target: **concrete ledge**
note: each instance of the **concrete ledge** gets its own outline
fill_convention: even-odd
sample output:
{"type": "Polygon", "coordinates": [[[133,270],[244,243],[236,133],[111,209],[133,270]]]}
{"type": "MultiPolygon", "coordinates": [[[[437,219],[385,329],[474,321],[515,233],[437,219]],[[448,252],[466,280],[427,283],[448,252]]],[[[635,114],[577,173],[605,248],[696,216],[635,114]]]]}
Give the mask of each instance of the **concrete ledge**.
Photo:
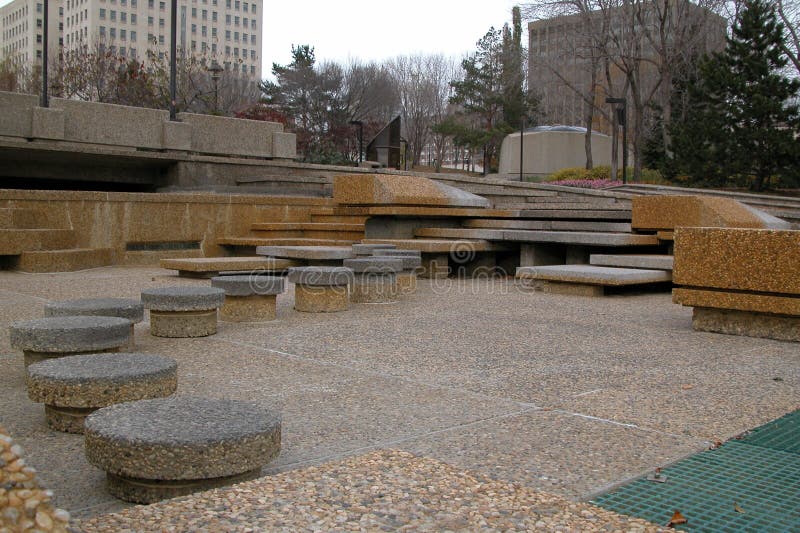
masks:
{"type": "Polygon", "coordinates": [[[405,176],[372,174],[364,175],[353,174],[334,177],[334,201],[341,205],[371,205],[464,207],[489,207],[490,203],[487,199],[441,183],[419,176],[405,176]]]}
{"type": "Polygon", "coordinates": [[[353,251],[356,256],[369,256],[374,255],[374,252],[378,250],[391,250],[396,249],[396,246],[392,244],[353,244],[352,247],[353,251]]]}
{"type": "Polygon", "coordinates": [[[690,307],[714,308],[800,317],[800,297],[774,295],[715,290],[706,290],[699,288],[674,288],[673,293],[673,302],[679,304],[690,307]]]}
{"type": "Polygon", "coordinates": [[[30,138],[32,135],[32,119],[33,109],[37,107],[39,100],[37,96],[10,92],[0,91],[0,114],[3,118],[0,122],[0,135],[4,136],[30,138]]]}
{"type": "Polygon", "coordinates": [[[163,148],[169,150],[177,150],[188,151],[192,149],[192,126],[184,123],[172,121],[165,121],[163,124],[163,148]]]}
{"type": "Polygon", "coordinates": [[[291,267],[301,265],[298,261],[259,256],[254,257],[173,258],[161,259],[159,267],[167,269],[177,270],[179,275],[185,277],[193,277],[212,278],[223,272],[261,271],[266,272],[282,272],[291,267]]]}
{"type": "Polygon", "coordinates": [[[361,258],[347,259],[343,260],[343,266],[351,269],[358,274],[374,275],[378,276],[384,274],[394,274],[403,270],[403,262],[402,258],[370,256],[361,258]]]}
{"type": "Polygon", "coordinates": [[[283,132],[283,126],[275,122],[260,121],[187,113],[178,113],[178,120],[191,126],[191,145],[194,152],[225,155],[238,155],[254,157],[273,157],[273,133],[283,132]]]}
{"type": "Polygon", "coordinates": [[[297,157],[296,148],[296,134],[276,131],[272,135],[272,158],[289,159],[294,159],[297,157]]]}
{"type": "Polygon", "coordinates": [[[702,196],[676,195],[678,196],[638,196],[633,198],[632,217],[632,227],[637,230],[672,230],[679,227],[721,227],[789,229],[790,223],[729,198],[702,196]]]}
{"type": "Polygon", "coordinates": [[[34,107],[32,110],[32,117],[31,136],[34,138],[60,140],[64,138],[65,134],[65,119],[63,110],[48,108],[34,107]]]}
{"type": "Polygon", "coordinates": [[[349,246],[257,246],[256,253],[263,256],[309,260],[340,260],[354,257],[353,249],[349,246]]]}
{"type": "Polygon", "coordinates": [[[516,272],[516,277],[568,283],[575,283],[605,286],[623,286],[652,283],[667,282],[671,280],[671,273],[661,270],[654,270],[619,268],[600,267],[588,265],[553,265],[549,266],[533,266],[519,267],[516,272]]]}
{"type": "Polygon", "coordinates": [[[674,256],[663,254],[649,254],[645,255],[625,254],[590,254],[590,265],[603,266],[650,269],[657,270],[666,270],[671,271],[673,267],[674,256]]]}
{"type": "Polygon", "coordinates": [[[700,307],[695,307],[693,313],[692,326],[694,330],[734,335],[739,335],[787,341],[800,342],[800,317],[792,317],[723,309],[712,309],[700,307]]]}

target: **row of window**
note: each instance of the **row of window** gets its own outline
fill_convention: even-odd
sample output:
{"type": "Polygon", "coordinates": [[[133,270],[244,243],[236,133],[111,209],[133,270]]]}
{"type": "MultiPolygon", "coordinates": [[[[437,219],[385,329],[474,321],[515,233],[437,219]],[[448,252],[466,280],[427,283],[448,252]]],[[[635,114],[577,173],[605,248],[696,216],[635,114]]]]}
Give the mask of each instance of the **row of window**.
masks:
{"type": "Polygon", "coordinates": [[[28,9],[27,5],[22,8],[18,9],[15,11],[4,17],[2,21],[3,25],[7,25],[17,21],[24,17],[28,16],[28,9]]]}
{"type": "MultiPolygon", "coordinates": [[[[242,2],[239,0],[225,0],[227,9],[233,8],[237,11],[240,11],[246,13],[257,13],[257,4],[255,3],[242,2]]],[[[148,0],[148,8],[154,9],[154,0],[148,0]]],[[[137,7],[137,0],[130,0],[131,7],[137,7]]],[[[119,0],[119,4],[122,6],[127,6],[127,0],[119,0]]],[[[212,0],[212,6],[218,6],[218,0],[212,0]]],[[[116,4],[118,0],[108,0],[109,4],[116,4]]],[[[164,2],[160,2],[160,9],[164,10],[164,2]]],[[[208,0],[202,0],[202,4],[206,5],[208,4],[208,0]]],[[[196,8],[192,8],[194,13],[193,16],[196,16],[196,8]]],[[[105,4],[106,0],[99,0],[105,4]]],[[[74,4],[76,0],[67,0],[73,2],[74,4]]],[[[83,0],[79,1],[83,4],[83,0]]]]}
{"type": "Polygon", "coordinates": [[[17,36],[25,34],[27,32],[28,26],[27,21],[25,21],[9,29],[3,31],[3,38],[4,40],[13,38],[17,36]]]}
{"type": "Polygon", "coordinates": [[[84,9],[77,13],[69,16],[66,19],[68,28],[69,27],[73,26],[88,19],[88,9],[84,9]]]}

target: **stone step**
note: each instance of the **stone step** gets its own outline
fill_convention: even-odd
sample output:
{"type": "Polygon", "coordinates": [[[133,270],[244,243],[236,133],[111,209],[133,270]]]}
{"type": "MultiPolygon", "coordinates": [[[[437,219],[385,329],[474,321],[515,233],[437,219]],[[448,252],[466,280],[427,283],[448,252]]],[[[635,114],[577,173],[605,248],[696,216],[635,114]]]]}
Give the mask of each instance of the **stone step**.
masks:
{"type": "Polygon", "coordinates": [[[315,214],[311,213],[311,221],[315,223],[333,223],[356,224],[364,224],[368,217],[355,215],[351,216],[345,215],[335,215],[331,214],[329,215],[315,214]]]}
{"type": "Polygon", "coordinates": [[[507,251],[509,247],[503,244],[482,239],[365,239],[363,242],[367,244],[393,244],[399,249],[405,249],[418,250],[423,253],[451,253],[464,255],[476,252],[503,251],[507,251]]]}
{"type": "Polygon", "coordinates": [[[114,250],[106,248],[75,248],[71,249],[34,251],[24,251],[14,264],[14,268],[27,272],[66,272],[111,265],[114,261],[114,250]]]}
{"type": "Polygon", "coordinates": [[[351,246],[257,246],[256,253],[261,256],[265,256],[271,258],[336,261],[356,257],[351,246]]]}
{"type": "Polygon", "coordinates": [[[250,227],[254,230],[270,231],[287,230],[309,230],[318,231],[345,232],[364,231],[364,224],[348,223],[325,223],[303,222],[294,222],[292,223],[255,223],[250,227]]]}
{"type": "Polygon", "coordinates": [[[268,238],[298,238],[352,240],[358,240],[364,237],[364,224],[324,223],[302,222],[294,223],[252,223],[251,230],[254,236],[268,238]]]}
{"type": "Polygon", "coordinates": [[[543,220],[486,219],[471,219],[463,222],[463,226],[467,228],[508,229],[543,230],[572,231],[585,231],[614,232],[631,233],[631,223],[611,222],[575,221],[543,220]]]}
{"type": "Polygon", "coordinates": [[[201,258],[204,256],[203,249],[176,250],[129,250],[125,251],[121,263],[126,265],[149,266],[157,266],[161,260],[165,258],[176,258],[178,257],[187,259],[196,258],[201,258]]]}
{"type": "MultiPolygon", "coordinates": [[[[483,196],[507,196],[526,197],[530,196],[545,197],[554,197],[558,194],[553,191],[541,191],[517,188],[507,188],[496,185],[476,185],[459,183],[454,181],[452,184],[457,187],[466,191],[483,196]]],[[[438,181],[447,181],[439,179],[438,181]]]]}
{"type": "Polygon", "coordinates": [[[590,265],[603,266],[633,268],[672,271],[674,259],[672,255],[660,254],[590,254],[590,265]]]}
{"type": "Polygon", "coordinates": [[[456,239],[483,239],[495,241],[529,242],[569,244],[592,246],[649,246],[658,244],[658,238],[653,235],[638,235],[623,233],[588,232],[566,231],[504,230],[458,228],[420,228],[415,231],[415,236],[429,238],[434,237],[456,239]]]}
{"type": "Polygon", "coordinates": [[[260,256],[252,257],[207,257],[187,259],[179,258],[161,259],[160,264],[161,268],[173,270],[177,270],[179,275],[183,277],[192,277],[209,278],[217,276],[222,272],[239,272],[250,271],[281,272],[291,267],[300,266],[301,263],[286,259],[271,258],[260,256]]]}
{"type": "Polygon", "coordinates": [[[668,282],[672,279],[671,273],[663,270],[653,270],[605,267],[588,265],[552,265],[550,266],[533,266],[519,267],[516,272],[517,278],[579,284],[607,286],[621,286],[668,282]]]}
{"type": "Polygon", "coordinates": [[[216,240],[217,244],[223,246],[245,247],[268,246],[348,246],[358,241],[348,240],[320,239],[290,238],[270,238],[248,237],[226,237],[216,240]]]}
{"type": "Polygon", "coordinates": [[[631,209],[542,209],[538,207],[534,209],[528,208],[519,210],[519,218],[544,219],[562,219],[566,220],[581,219],[612,220],[630,222],[631,218],[631,209]]]}
{"type": "Polygon", "coordinates": [[[557,211],[572,210],[588,211],[593,210],[599,210],[615,212],[626,212],[630,213],[630,206],[600,202],[579,201],[571,202],[561,201],[563,202],[541,202],[530,201],[523,203],[515,202],[498,204],[496,208],[528,210],[557,211]]]}
{"type": "Polygon", "coordinates": [[[76,244],[76,236],[74,230],[52,229],[0,229],[0,255],[18,255],[26,251],[56,250],[73,248],[76,244]]]}
{"type": "Polygon", "coordinates": [[[37,228],[42,229],[45,224],[42,218],[41,213],[37,210],[25,208],[6,208],[0,208],[0,228],[13,229],[33,229],[37,228]]]}

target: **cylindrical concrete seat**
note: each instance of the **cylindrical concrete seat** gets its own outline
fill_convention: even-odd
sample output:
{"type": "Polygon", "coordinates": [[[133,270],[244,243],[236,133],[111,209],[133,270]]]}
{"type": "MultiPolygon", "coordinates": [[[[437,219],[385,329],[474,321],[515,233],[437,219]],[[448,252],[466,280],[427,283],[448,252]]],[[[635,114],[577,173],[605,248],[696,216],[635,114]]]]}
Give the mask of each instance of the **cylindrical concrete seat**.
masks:
{"type": "Polygon", "coordinates": [[[373,252],[377,250],[388,250],[397,248],[392,244],[352,244],[353,253],[357,256],[369,256],[373,255],[373,252]]]}
{"type": "Polygon", "coordinates": [[[131,321],[130,343],[127,349],[132,349],[134,342],[134,325],[142,321],[144,317],[144,308],[141,302],[132,299],[120,298],[85,298],[51,302],[45,305],[44,310],[45,317],[62,316],[107,316],[125,318],[131,321]]]}
{"type": "Polygon", "coordinates": [[[215,334],[217,330],[217,309],[223,305],[225,297],[225,291],[216,287],[174,286],[143,290],[141,294],[141,299],[144,307],[150,310],[150,331],[153,336],[164,337],[181,338],[192,337],[201,337],[215,334]]]}
{"type": "Polygon", "coordinates": [[[242,275],[220,276],[212,278],[211,286],[225,290],[225,300],[220,312],[221,318],[226,321],[237,322],[256,322],[273,320],[276,316],[276,296],[285,291],[285,278],[276,276],[254,275],[242,275]]]}
{"type": "Polygon", "coordinates": [[[387,303],[396,301],[398,295],[397,274],[403,270],[403,260],[399,257],[378,257],[370,256],[344,260],[344,265],[354,271],[354,279],[350,293],[350,300],[354,303],[387,303]]]}
{"type": "Polygon", "coordinates": [[[396,274],[397,286],[399,294],[411,294],[416,292],[417,282],[417,272],[421,267],[421,256],[420,252],[412,250],[379,250],[374,253],[374,257],[399,258],[403,261],[403,270],[396,274]],[[411,253],[396,254],[391,252],[409,252],[411,253]]]}
{"type": "Polygon", "coordinates": [[[287,276],[289,281],[295,284],[295,301],[294,308],[298,311],[315,313],[344,311],[348,309],[348,287],[353,281],[353,272],[350,268],[337,267],[309,266],[290,268],[287,276]]]}
{"type": "Polygon", "coordinates": [[[131,320],[116,317],[94,316],[65,316],[63,317],[50,317],[15,323],[10,328],[10,342],[13,347],[23,351],[25,366],[47,359],[90,353],[119,351],[121,347],[129,345],[131,320]]]}
{"type": "Polygon", "coordinates": [[[55,430],[73,433],[83,433],[84,419],[92,412],[100,408],[118,403],[169,396],[177,389],[177,362],[173,359],[157,355],[138,353],[117,353],[113,354],[89,354],[48,360],[30,365],[27,370],[26,382],[29,397],[32,401],[45,404],[45,414],[48,425],[55,430]]]}
{"type": "Polygon", "coordinates": [[[189,397],[171,397],[118,404],[101,409],[88,416],[85,423],[86,455],[90,463],[106,471],[108,491],[117,498],[138,503],[149,503],[258,477],[262,467],[278,456],[281,442],[281,420],[279,414],[249,402],[189,397]]]}

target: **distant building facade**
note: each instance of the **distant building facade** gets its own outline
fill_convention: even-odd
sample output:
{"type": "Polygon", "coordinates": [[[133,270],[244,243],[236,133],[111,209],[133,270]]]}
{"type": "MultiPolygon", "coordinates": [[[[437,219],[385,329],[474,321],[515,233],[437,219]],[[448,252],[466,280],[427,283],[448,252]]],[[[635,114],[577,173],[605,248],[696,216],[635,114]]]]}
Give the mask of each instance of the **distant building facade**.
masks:
{"type": "MultiPolygon", "coordinates": [[[[146,59],[146,50],[165,55],[170,49],[171,12],[169,0],[50,0],[49,37],[52,51],[62,45],[65,51],[85,46],[92,50],[99,43],[110,48],[118,55],[142,61],[146,59]]],[[[178,0],[177,44],[179,52],[216,59],[224,67],[255,79],[261,79],[262,22],[263,0],[178,0]]],[[[2,33],[0,48],[3,56],[29,63],[41,60],[43,0],[15,0],[0,10],[2,33]]]]}

